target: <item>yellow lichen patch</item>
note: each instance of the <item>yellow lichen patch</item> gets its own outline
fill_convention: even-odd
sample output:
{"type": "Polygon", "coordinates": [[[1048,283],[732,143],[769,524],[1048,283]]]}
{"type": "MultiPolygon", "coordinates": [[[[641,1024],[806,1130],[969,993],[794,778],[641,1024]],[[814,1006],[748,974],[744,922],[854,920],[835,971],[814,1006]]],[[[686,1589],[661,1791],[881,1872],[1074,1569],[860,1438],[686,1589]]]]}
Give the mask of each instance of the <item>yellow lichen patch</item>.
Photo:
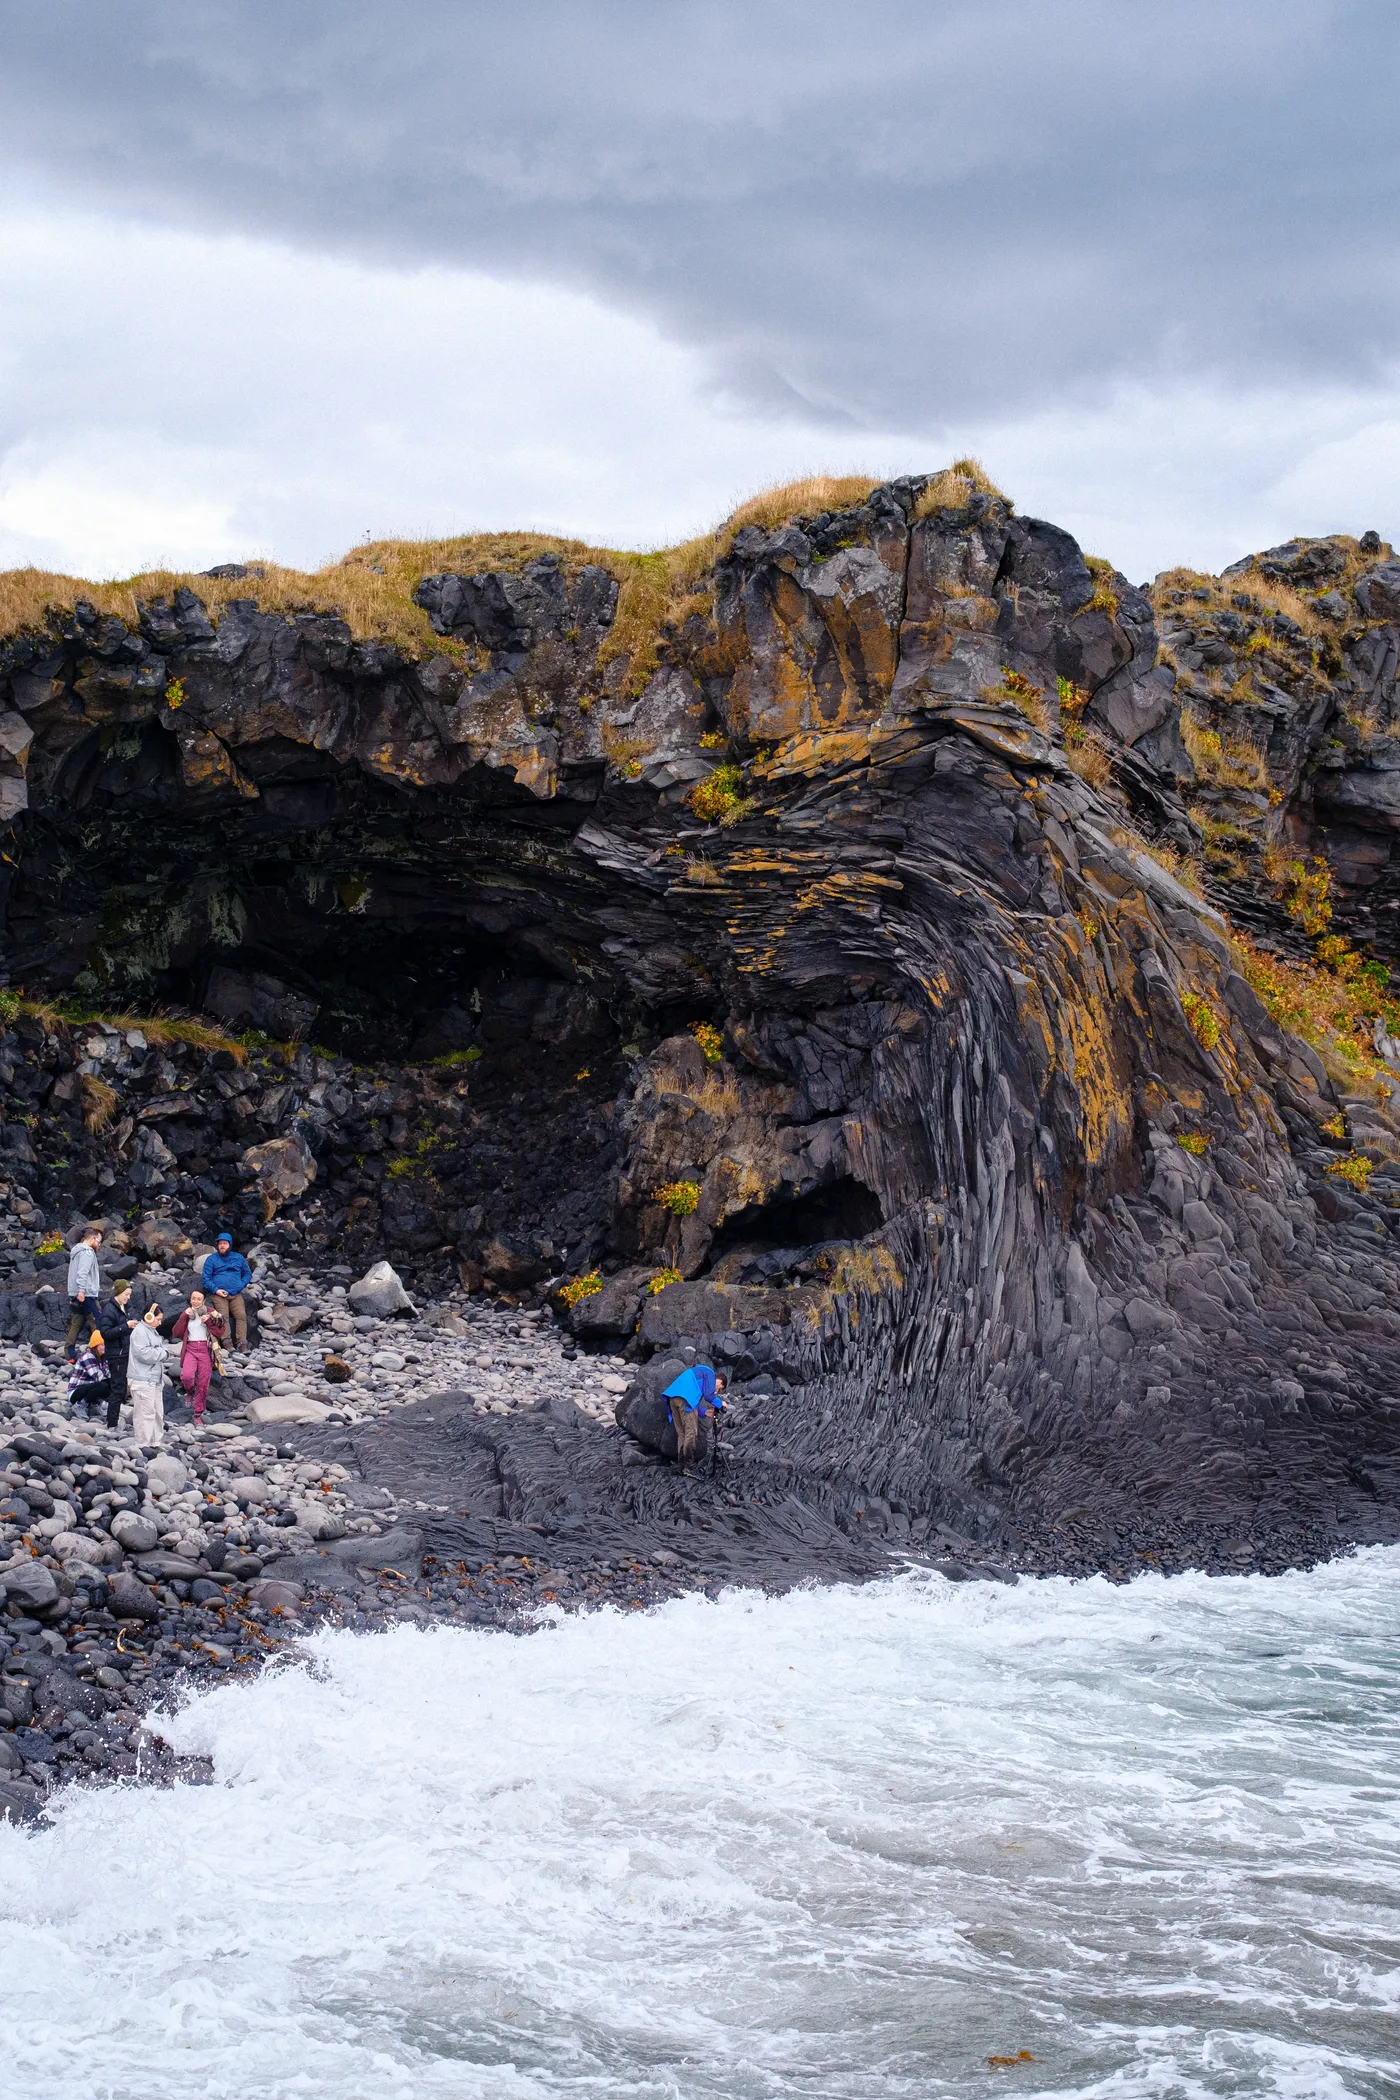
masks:
{"type": "Polygon", "coordinates": [[[880,892],[902,892],[904,885],[898,879],[872,871],[843,869],[834,871],[805,886],[794,899],[793,912],[806,913],[832,903],[839,903],[869,916],[879,908],[880,892]]]}
{"type": "Polygon", "coordinates": [[[1123,1075],[1106,1010],[1099,998],[1068,998],[1060,1005],[1061,1060],[1073,1082],[1080,1106],[1081,1136],[1087,1166],[1105,1165],[1130,1137],[1134,1122],[1131,1091],[1123,1075]]]}
{"type": "Polygon", "coordinates": [[[854,1246],[842,1249],[832,1255],[818,1257],[817,1267],[832,1293],[858,1293],[875,1296],[903,1287],[905,1279],[887,1248],[878,1244],[871,1246],[854,1246]]]}
{"type": "Polygon", "coordinates": [[[1203,1049],[1213,1052],[1220,1042],[1222,1031],[1218,1016],[1205,997],[1187,990],[1181,994],[1181,1003],[1193,1033],[1203,1049]]]}
{"type": "Polygon", "coordinates": [[[757,759],[751,769],[757,778],[775,780],[788,775],[806,775],[823,770],[834,773],[845,767],[863,767],[869,764],[881,746],[896,740],[898,732],[883,731],[872,725],[827,731],[805,731],[785,739],[775,751],[757,759]]]}

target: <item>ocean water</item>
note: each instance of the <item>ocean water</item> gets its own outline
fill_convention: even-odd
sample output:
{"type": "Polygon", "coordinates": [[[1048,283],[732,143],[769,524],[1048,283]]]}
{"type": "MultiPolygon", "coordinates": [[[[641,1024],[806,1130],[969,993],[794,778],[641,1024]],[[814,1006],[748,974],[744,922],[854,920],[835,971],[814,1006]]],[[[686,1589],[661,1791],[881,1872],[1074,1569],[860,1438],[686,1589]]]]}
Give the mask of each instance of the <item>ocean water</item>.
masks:
{"type": "Polygon", "coordinates": [[[168,1733],[216,1760],[217,1784],[156,1793],[121,1787],[70,1799],[47,1831],[0,1830],[0,2088],[24,2100],[448,2100],[660,2100],[660,2096],[866,2100],[931,2095],[1393,2095],[1400,2087],[1400,1551],[1380,1550],[1293,1577],[951,1586],[931,1575],[771,1600],[740,1595],[556,1623],[526,1639],[474,1630],[317,1637],[311,1663],[194,1697],[168,1733]]]}

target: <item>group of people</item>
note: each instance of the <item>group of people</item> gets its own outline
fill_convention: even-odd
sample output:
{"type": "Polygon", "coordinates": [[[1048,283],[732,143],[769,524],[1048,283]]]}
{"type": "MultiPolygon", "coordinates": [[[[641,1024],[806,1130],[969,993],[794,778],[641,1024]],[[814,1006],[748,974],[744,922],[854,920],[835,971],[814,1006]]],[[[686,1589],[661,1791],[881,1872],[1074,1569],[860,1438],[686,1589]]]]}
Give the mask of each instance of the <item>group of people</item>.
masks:
{"type": "MultiPolygon", "coordinates": [[[[104,1235],[96,1224],[84,1232],[71,1252],[68,1275],[69,1323],[65,1346],[69,1361],[68,1394],[74,1415],[91,1421],[104,1410],[107,1429],[116,1430],[123,1401],[130,1396],[135,1440],[143,1446],[160,1442],[164,1426],[163,1396],[167,1346],[162,1309],[153,1302],[137,1317],[129,1282],[118,1279],[104,1303],[98,1253],[104,1235]]],[[[251,1282],[251,1270],[225,1230],[201,1266],[201,1283],[172,1324],[171,1338],[181,1345],[180,1377],[196,1422],[202,1421],[220,1347],[232,1327],[239,1350],[247,1346],[245,1293],[251,1282]]]]}

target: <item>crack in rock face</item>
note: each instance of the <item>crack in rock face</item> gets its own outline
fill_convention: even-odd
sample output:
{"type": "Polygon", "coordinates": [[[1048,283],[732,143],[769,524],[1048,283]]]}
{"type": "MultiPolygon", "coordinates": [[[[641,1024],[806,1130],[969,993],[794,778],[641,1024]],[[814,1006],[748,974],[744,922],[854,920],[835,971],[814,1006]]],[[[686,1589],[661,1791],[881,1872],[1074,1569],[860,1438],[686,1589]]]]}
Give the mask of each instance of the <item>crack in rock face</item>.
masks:
{"type": "Polygon", "coordinates": [[[87,1210],[206,1245],[218,1223],[349,1278],[387,1253],[424,1305],[454,1285],[555,1311],[578,1346],[625,1359],[624,1418],[653,1419],[661,1366],[706,1354],[731,1377],[730,1490],[749,1506],[800,1508],[852,1541],[1040,1540],[1054,1565],[1142,1566],[1192,1535],[1251,1534],[1267,1559],[1394,1532],[1400,1315],[1393,1229],[1400,1133],[1384,1083],[1349,1079],[1259,999],[1231,922],[1297,947],[1287,888],[1264,880],[1284,824],[1304,855],[1334,853],[1336,923],[1364,935],[1388,899],[1396,662],[1394,563],[1379,542],[1293,542],[1231,578],[1132,588],[1058,529],[966,487],[951,508],[918,476],[875,489],[858,508],[738,531],[645,643],[607,567],[549,554],[483,573],[425,575],[416,596],[449,654],[418,660],[327,612],[262,610],[254,594],[210,608],[188,587],[117,617],[82,602],[0,650],[0,753],[13,829],[3,876],[10,978],[30,995],[4,1038],[5,1333],[54,1335],[65,1303],[32,1258],[36,1225],[87,1210]],[[1258,683],[1253,772],[1209,722],[1242,680],[1258,683]],[[116,1017],[156,1009],[201,1012],[246,1040],[182,1040],[116,1017]],[[1267,597],[1310,581],[1313,632],[1267,597]],[[106,1019],[68,1022],[32,1005],[40,987],[106,1019]],[[1180,877],[1205,835],[1210,902],[1180,877]],[[1336,1176],[1339,1128],[1368,1168],[1336,1176]],[[1209,855],[1229,818],[1232,863],[1209,855]]]}

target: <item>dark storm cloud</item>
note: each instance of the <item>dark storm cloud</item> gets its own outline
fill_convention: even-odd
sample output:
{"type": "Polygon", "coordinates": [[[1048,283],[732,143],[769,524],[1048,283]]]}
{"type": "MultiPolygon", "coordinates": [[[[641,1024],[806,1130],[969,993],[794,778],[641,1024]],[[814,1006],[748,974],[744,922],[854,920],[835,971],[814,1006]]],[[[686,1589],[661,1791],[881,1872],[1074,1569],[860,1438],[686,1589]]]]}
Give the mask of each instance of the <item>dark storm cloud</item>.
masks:
{"type": "Polygon", "coordinates": [[[1391,0],[1274,0],[1231,6],[1228,0],[995,0],[995,4],[633,4],[412,0],[0,0],[0,155],[51,191],[211,230],[244,229],[377,260],[457,262],[591,289],[709,351],[717,378],[762,404],[884,429],[1029,410],[1123,379],[1369,384],[1394,367],[1400,294],[1394,104],[1400,17],[1391,0]]]}

